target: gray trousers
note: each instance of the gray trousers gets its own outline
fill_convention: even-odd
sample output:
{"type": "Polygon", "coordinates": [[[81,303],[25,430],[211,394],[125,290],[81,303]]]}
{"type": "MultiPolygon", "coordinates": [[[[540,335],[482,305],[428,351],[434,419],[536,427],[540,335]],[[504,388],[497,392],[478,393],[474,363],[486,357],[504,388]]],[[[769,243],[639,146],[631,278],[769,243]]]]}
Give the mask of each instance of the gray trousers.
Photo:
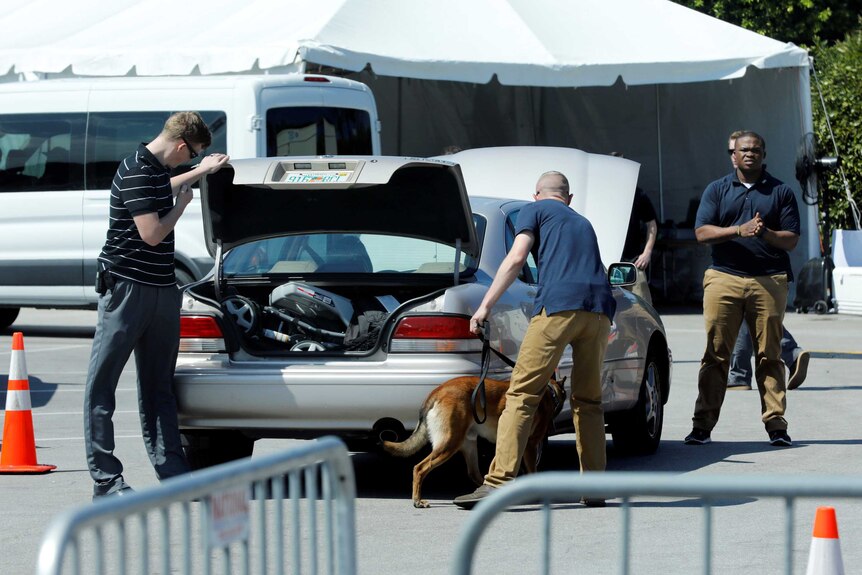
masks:
{"type": "MultiPolygon", "coordinates": [[[[746,322],[743,321],[731,357],[727,386],[752,385],[752,367],[753,345],[749,328],[746,322]]],[[[801,351],[800,346],[789,332],[784,327],[781,339],[781,357],[785,365],[790,369],[801,351]]]]}
{"type": "Polygon", "coordinates": [[[178,351],[181,296],[177,287],[154,287],[119,279],[113,288],[100,297],[98,308],[98,320],[92,348],[84,402],[84,426],[86,455],[91,476],[97,483],[95,489],[100,495],[125,488],[122,463],[113,453],[115,446],[112,417],[116,407],[115,394],[120,374],[134,350],[137,373],[138,404],[142,434],[149,458],[160,480],[187,472],[189,468],[182,449],[178,425],[176,401],[173,391],[173,377],[178,351]]]}

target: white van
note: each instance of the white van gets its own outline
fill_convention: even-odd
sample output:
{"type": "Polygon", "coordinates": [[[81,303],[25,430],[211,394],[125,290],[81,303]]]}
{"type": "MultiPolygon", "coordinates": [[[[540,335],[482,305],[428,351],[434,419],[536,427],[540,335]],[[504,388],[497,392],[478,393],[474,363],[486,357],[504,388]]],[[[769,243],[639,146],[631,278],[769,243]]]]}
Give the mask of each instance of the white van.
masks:
{"type": "MultiPolygon", "coordinates": [[[[96,259],[107,234],[110,184],[120,161],[157,135],[172,111],[198,110],[212,130],[213,140],[208,152],[225,152],[233,158],[296,155],[367,155],[380,153],[380,127],[373,95],[366,85],[347,79],[307,74],[152,78],[69,79],[0,84],[0,330],[14,322],[20,307],[65,308],[94,308],[98,299],[94,287],[96,259]]],[[[177,277],[182,284],[203,276],[213,264],[204,243],[200,206],[197,198],[189,205],[175,230],[177,277]]],[[[189,170],[189,164],[176,169],[189,170]]]]}

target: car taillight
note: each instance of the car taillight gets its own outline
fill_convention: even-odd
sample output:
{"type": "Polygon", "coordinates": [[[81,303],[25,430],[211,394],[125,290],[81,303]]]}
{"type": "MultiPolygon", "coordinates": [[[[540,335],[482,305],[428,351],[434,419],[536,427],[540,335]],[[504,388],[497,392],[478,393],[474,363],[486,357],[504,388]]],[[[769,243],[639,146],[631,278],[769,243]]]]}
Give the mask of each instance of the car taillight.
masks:
{"type": "Polygon", "coordinates": [[[431,352],[455,353],[476,352],[481,351],[482,345],[480,340],[469,329],[469,318],[460,316],[428,315],[430,316],[410,316],[402,318],[398,323],[393,334],[390,349],[393,353],[404,352],[422,353],[431,352]]]}
{"type": "Polygon", "coordinates": [[[203,316],[183,315],[180,319],[180,342],[179,351],[193,353],[213,353],[224,352],[226,347],[221,329],[213,316],[203,316]]]}

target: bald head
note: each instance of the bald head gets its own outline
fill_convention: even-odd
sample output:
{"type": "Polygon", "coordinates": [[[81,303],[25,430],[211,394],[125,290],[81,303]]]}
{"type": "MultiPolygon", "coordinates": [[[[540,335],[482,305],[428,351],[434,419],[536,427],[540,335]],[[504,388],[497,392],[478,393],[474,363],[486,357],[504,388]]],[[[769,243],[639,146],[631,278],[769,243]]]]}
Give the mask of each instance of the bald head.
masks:
{"type": "Polygon", "coordinates": [[[569,204],[572,198],[569,192],[569,183],[566,177],[562,173],[555,171],[550,171],[541,175],[537,182],[535,195],[536,199],[557,199],[569,204]]]}

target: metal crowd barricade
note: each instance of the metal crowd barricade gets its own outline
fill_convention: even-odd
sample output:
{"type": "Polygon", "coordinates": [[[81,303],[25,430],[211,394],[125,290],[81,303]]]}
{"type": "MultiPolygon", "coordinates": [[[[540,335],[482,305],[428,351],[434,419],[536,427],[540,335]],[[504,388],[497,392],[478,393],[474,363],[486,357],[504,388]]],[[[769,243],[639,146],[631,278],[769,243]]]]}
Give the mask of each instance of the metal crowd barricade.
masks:
{"type": "Polygon", "coordinates": [[[702,548],[703,552],[703,573],[709,575],[712,571],[712,501],[729,497],[779,498],[785,500],[785,541],[784,574],[793,574],[793,550],[794,500],[801,498],[862,498],[862,483],[855,477],[764,475],[755,476],[705,475],[681,475],[666,473],[633,473],[611,472],[599,473],[545,472],[523,477],[494,492],[472,510],[459,538],[453,559],[452,570],[453,575],[469,575],[472,571],[473,557],[481,536],[496,515],[510,507],[528,504],[541,504],[541,573],[550,574],[551,552],[551,517],[554,502],[575,502],[583,498],[622,498],[619,573],[630,574],[631,498],[639,496],[690,497],[702,499],[704,515],[702,548]]]}
{"type": "Polygon", "coordinates": [[[40,548],[37,569],[38,575],[54,575],[85,572],[102,574],[201,573],[207,575],[220,563],[219,573],[296,573],[353,575],[356,571],[355,482],[351,460],[344,445],[338,438],[328,437],[295,449],[258,458],[236,461],[165,481],[159,487],[105,500],[61,514],[50,524],[40,548]]]}

